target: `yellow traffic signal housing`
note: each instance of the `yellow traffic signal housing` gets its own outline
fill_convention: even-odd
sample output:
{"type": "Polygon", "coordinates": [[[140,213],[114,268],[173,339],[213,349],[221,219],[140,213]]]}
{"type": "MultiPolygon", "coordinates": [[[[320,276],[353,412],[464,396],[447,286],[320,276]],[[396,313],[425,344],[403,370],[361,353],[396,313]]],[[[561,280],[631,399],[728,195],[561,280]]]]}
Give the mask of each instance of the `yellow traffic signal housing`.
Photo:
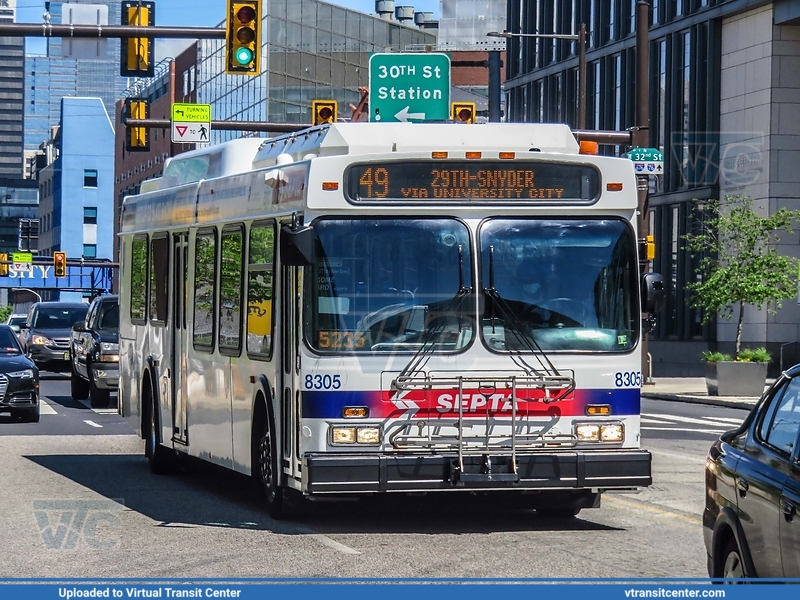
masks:
{"type": "Polygon", "coordinates": [[[248,0],[242,1],[228,0],[228,11],[226,35],[226,74],[258,75],[260,71],[261,37],[262,14],[261,9],[261,0],[248,0]]]}
{"type": "Polygon", "coordinates": [[[336,122],[338,118],[338,103],[334,100],[314,100],[312,103],[312,124],[317,125],[336,122]]]}
{"type": "Polygon", "coordinates": [[[67,273],[67,268],[66,261],[67,263],[66,252],[53,252],[54,272],[54,277],[66,277],[67,273]]]}
{"type": "MultiPolygon", "coordinates": [[[[154,41],[146,37],[121,38],[121,55],[120,76],[154,77],[154,41]]],[[[121,22],[123,26],[142,27],[155,25],[155,1],[123,0],[121,22]]]]}
{"type": "Polygon", "coordinates": [[[471,124],[476,122],[476,103],[472,102],[453,102],[451,105],[451,117],[453,121],[469,123],[471,124]]]}
{"type": "Polygon", "coordinates": [[[0,253],[0,276],[9,276],[8,253],[0,253]]]}
{"type": "MultiPolygon", "coordinates": [[[[149,128],[140,126],[126,126],[125,139],[125,148],[127,152],[142,152],[150,150],[149,135],[149,128]]],[[[146,99],[140,98],[127,98],[125,101],[125,108],[124,117],[127,119],[148,119],[150,115],[149,107],[149,103],[146,99]]]]}

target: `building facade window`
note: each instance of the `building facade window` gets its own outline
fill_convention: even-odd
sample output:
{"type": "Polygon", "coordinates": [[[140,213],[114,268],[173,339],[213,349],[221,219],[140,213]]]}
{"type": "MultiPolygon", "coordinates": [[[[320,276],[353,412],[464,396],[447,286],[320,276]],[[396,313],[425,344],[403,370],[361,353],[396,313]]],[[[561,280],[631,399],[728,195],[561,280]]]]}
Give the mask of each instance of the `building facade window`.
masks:
{"type": "Polygon", "coordinates": [[[84,210],[84,221],[83,219],[84,224],[97,224],[97,207],[85,207],[84,210]]]}
{"type": "Polygon", "coordinates": [[[83,244],[83,258],[97,258],[97,244],[83,244]]]}
{"type": "Polygon", "coordinates": [[[98,174],[97,170],[93,169],[84,169],[84,182],[83,187],[87,187],[96,188],[98,185],[98,174]]]}

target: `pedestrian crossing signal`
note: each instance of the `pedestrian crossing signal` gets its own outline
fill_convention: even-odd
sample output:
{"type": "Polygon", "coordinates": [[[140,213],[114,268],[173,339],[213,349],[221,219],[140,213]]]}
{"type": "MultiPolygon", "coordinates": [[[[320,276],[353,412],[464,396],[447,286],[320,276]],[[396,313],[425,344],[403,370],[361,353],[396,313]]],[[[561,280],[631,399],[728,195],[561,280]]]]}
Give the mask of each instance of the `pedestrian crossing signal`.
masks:
{"type": "Polygon", "coordinates": [[[453,121],[458,122],[471,123],[469,124],[475,123],[476,113],[476,103],[472,102],[453,102],[451,105],[451,117],[453,121]]]}
{"type": "Polygon", "coordinates": [[[259,61],[261,50],[261,0],[254,0],[240,1],[228,0],[228,13],[226,35],[226,73],[233,74],[258,75],[260,71],[259,61]]]}
{"type": "Polygon", "coordinates": [[[319,125],[325,123],[329,123],[336,122],[338,118],[338,103],[334,100],[314,100],[312,103],[312,121],[313,125],[319,125]]]}
{"type": "Polygon", "coordinates": [[[53,252],[54,270],[54,277],[66,277],[67,273],[66,268],[66,264],[67,260],[65,252],[53,252]]]}

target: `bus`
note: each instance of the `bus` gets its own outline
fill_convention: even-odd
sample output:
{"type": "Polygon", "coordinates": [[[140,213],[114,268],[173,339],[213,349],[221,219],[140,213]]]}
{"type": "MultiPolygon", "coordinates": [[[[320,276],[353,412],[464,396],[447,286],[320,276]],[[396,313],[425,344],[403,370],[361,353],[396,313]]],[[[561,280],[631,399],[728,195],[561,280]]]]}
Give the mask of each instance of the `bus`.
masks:
{"type": "Polygon", "coordinates": [[[651,456],[640,444],[643,313],[654,312],[663,301],[661,276],[641,272],[643,246],[638,240],[636,179],[631,161],[584,152],[569,127],[555,124],[333,123],[259,141],[237,140],[172,157],[167,175],[146,192],[125,198],[121,215],[120,410],[144,440],[145,454],[154,473],[173,472],[188,455],[252,476],[272,517],[283,518],[299,499],[332,499],[396,493],[464,492],[510,496],[522,506],[562,518],[599,505],[603,492],[635,491],[651,484],[651,456]]]}

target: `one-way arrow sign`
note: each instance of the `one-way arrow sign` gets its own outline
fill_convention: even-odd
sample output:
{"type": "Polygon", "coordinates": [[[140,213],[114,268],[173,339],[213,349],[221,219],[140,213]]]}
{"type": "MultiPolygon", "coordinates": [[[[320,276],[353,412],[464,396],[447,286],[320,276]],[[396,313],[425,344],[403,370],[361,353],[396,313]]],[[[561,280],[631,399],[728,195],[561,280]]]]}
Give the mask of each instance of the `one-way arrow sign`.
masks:
{"type": "Polygon", "coordinates": [[[411,106],[407,106],[394,115],[397,120],[403,122],[407,122],[410,120],[425,120],[425,112],[411,113],[409,111],[411,106]]]}

